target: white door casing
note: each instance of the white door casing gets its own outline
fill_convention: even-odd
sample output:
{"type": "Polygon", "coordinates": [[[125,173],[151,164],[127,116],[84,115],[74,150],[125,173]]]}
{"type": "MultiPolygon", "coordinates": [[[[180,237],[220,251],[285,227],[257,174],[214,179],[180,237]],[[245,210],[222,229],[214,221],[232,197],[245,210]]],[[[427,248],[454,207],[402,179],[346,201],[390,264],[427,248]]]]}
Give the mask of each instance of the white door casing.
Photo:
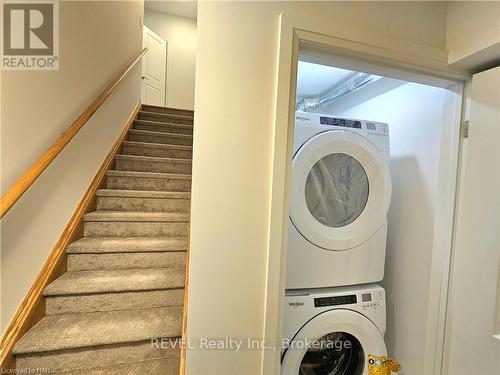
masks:
{"type": "Polygon", "coordinates": [[[459,191],[455,229],[455,245],[453,251],[447,313],[444,358],[442,373],[457,375],[474,374],[489,375],[500,374],[500,292],[500,211],[500,66],[474,75],[472,80],[468,137],[464,139],[462,149],[462,162],[460,168],[459,191]]]}
{"type": "Polygon", "coordinates": [[[166,74],[167,52],[167,42],[158,35],[145,26],[143,26],[143,47],[147,47],[148,50],[142,61],[142,72],[141,99],[142,103],[151,105],[166,106],[166,74]]]}
{"type": "Polygon", "coordinates": [[[290,216],[294,225],[303,236],[312,243],[326,250],[344,250],[358,246],[369,239],[385,221],[391,198],[391,179],[388,165],[383,155],[367,140],[363,137],[350,132],[340,131],[328,131],[317,135],[306,142],[298,151],[292,160],[292,176],[290,208],[290,216]],[[335,227],[327,226],[316,219],[311,212],[306,201],[306,181],[312,169],[318,161],[331,154],[344,154],[355,159],[363,169],[368,181],[368,196],[364,207],[359,215],[347,225],[335,227]]]}

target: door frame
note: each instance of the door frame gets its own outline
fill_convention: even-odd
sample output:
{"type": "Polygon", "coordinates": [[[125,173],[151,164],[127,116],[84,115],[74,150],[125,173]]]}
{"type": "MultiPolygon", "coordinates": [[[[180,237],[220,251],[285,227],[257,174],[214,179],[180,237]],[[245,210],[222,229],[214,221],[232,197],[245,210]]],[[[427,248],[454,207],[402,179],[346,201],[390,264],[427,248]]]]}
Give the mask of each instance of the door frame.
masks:
{"type": "MultiPolygon", "coordinates": [[[[460,219],[464,215],[463,208],[463,190],[465,185],[466,177],[468,149],[470,146],[468,138],[464,136],[461,140],[461,144],[458,167],[455,220],[455,225],[453,229],[453,239],[454,243],[453,250],[455,253],[461,246],[463,248],[462,239],[459,233],[460,226],[464,227],[464,223],[460,223],[460,219]]],[[[446,326],[444,348],[442,355],[441,370],[441,374],[448,374],[451,359],[451,344],[452,336],[451,331],[453,327],[454,312],[450,305],[445,312],[446,318],[445,322],[446,326]]],[[[471,111],[475,111],[473,102],[477,104],[476,98],[473,92],[473,81],[471,80],[465,83],[463,98],[462,113],[462,128],[471,120],[471,111]]],[[[457,275],[454,275],[456,264],[450,264],[449,278],[449,289],[447,289],[448,296],[448,303],[452,303],[455,297],[454,292],[454,285],[457,275]]],[[[500,335],[493,334],[499,332],[500,324],[500,315],[497,315],[496,320],[491,328],[491,335],[500,341],[500,335]]],[[[500,311],[500,277],[497,282],[497,303],[496,312],[500,311]]],[[[486,73],[490,70],[496,69],[500,69],[500,67],[492,67],[483,71],[474,73],[474,76],[478,74],[486,73]]],[[[468,132],[468,130],[462,129],[463,132],[468,132]]],[[[452,255],[452,262],[455,260],[452,255]]],[[[476,120],[472,117],[472,121],[476,120]]]]}
{"type": "Polygon", "coordinates": [[[462,94],[464,82],[470,81],[472,73],[464,69],[452,67],[447,64],[447,51],[440,49],[411,43],[388,37],[381,38],[358,30],[338,30],[334,36],[311,18],[281,13],[279,17],[279,30],[275,114],[273,136],[271,182],[271,199],[269,209],[269,218],[263,330],[263,340],[270,349],[263,350],[261,373],[266,374],[280,374],[280,352],[282,336],[287,246],[287,237],[292,158],[297,68],[299,57],[310,62],[325,63],[339,67],[347,67],[439,87],[448,88],[447,102],[451,105],[444,118],[443,133],[449,135],[442,137],[438,187],[438,202],[436,214],[431,273],[431,287],[429,299],[439,300],[438,304],[429,304],[424,368],[426,374],[439,374],[443,355],[448,283],[451,255],[461,131],[462,94]]]}

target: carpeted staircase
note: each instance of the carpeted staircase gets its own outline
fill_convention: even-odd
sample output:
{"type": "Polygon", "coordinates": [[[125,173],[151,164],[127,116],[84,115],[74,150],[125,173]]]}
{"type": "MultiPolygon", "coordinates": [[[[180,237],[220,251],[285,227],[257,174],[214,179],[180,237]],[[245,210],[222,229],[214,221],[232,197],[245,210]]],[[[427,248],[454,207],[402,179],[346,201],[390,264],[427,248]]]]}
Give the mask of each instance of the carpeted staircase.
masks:
{"type": "Polygon", "coordinates": [[[142,374],[178,374],[180,349],[172,344],[181,336],[185,264],[189,220],[193,121],[193,111],[148,106],[143,106],[122,146],[122,154],[116,155],[115,169],[107,172],[107,188],[97,191],[97,210],[84,216],[84,237],[67,247],[68,271],[45,288],[46,304],[46,316],[19,340],[14,349],[17,368],[37,368],[67,375],[142,374]]]}

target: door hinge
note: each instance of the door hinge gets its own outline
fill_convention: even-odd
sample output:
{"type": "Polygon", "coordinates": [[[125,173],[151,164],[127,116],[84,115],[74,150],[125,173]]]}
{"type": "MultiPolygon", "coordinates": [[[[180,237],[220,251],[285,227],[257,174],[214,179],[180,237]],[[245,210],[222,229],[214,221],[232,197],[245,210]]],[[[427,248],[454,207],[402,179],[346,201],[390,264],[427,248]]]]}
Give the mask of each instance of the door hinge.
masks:
{"type": "Polygon", "coordinates": [[[463,138],[468,138],[469,134],[469,120],[468,120],[463,123],[463,138]]]}

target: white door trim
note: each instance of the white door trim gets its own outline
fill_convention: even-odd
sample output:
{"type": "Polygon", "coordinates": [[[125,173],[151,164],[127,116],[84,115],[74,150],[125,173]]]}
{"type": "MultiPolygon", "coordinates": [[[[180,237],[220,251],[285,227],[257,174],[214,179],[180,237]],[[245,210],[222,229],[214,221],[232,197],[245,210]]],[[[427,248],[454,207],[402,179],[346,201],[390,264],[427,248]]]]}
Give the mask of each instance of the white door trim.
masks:
{"type": "Polygon", "coordinates": [[[500,66],[475,74],[472,81],[467,82],[464,92],[463,120],[471,123],[471,132],[467,130],[468,138],[463,137],[459,165],[454,234],[453,254],[449,280],[448,301],[445,322],[446,326],[445,347],[442,363],[441,373],[446,374],[456,372],[459,367],[462,373],[471,373],[474,369],[478,373],[497,373],[500,366],[498,359],[498,349],[500,345],[500,284],[498,229],[498,202],[494,197],[498,192],[498,151],[498,121],[499,109],[498,82],[500,66]],[[459,362],[464,354],[457,354],[457,348],[467,336],[466,352],[471,355],[471,360],[464,366],[459,362]],[[468,326],[466,322],[470,317],[471,310],[480,318],[468,326]],[[485,306],[489,311],[481,310],[485,306]]]}
{"type": "Polygon", "coordinates": [[[351,29],[345,34],[329,35],[329,30],[322,30],[314,20],[282,14],[280,16],[276,92],[275,119],[271,183],[271,198],[269,210],[269,218],[266,281],[263,335],[264,341],[275,349],[262,350],[262,374],[278,374],[280,370],[280,343],[282,338],[283,310],[287,248],[287,236],[293,141],[293,132],[297,67],[300,48],[307,52],[307,56],[318,61],[332,55],[341,63],[348,63],[363,70],[375,69],[378,73],[411,81],[443,87],[454,87],[449,99],[452,104],[443,130],[449,133],[442,138],[449,140],[441,155],[439,194],[444,201],[438,209],[440,222],[436,229],[434,255],[436,262],[432,267],[431,286],[431,296],[439,296],[440,304],[429,307],[430,316],[429,325],[433,325],[437,333],[426,345],[425,368],[438,368],[440,359],[435,357],[433,353],[443,353],[444,325],[437,324],[444,318],[440,312],[445,309],[447,284],[450,260],[460,133],[460,116],[462,84],[472,76],[468,71],[447,66],[447,51],[386,38],[378,38],[351,29]]]}

